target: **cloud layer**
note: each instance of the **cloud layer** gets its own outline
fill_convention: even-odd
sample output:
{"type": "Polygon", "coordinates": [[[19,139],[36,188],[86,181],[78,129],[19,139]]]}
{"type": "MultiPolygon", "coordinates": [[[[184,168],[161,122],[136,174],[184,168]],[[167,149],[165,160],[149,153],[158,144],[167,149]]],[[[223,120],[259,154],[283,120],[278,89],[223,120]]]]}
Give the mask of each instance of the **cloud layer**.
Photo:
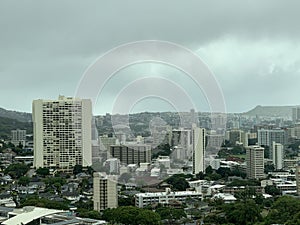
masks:
{"type": "MultiPolygon", "coordinates": [[[[224,93],[228,111],[243,112],[257,105],[282,105],[299,104],[300,62],[300,46],[299,1],[268,0],[264,1],[175,1],[171,0],[165,1],[117,1],[113,0],[95,1],[14,1],[0,1],[0,71],[1,85],[0,106],[11,109],[31,111],[31,100],[39,98],[55,98],[60,94],[73,95],[82,75],[89,65],[108,50],[121,44],[134,41],[152,39],[171,41],[187,47],[194,51],[204,60],[214,73],[224,93]]],[[[181,83],[190,92],[194,102],[198,102],[198,90],[189,90],[189,80],[177,75],[181,83]]],[[[168,73],[165,68],[152,65],[157,74],[168,73]]],[[[94,113],[104,113],[112,109],[99,106],[94,113]]],[[[107,91],[106,101],[111,101],[116,90],[107,91]]],[[[155,101],[152,110],[167,109],[155,101]]],[[[151,67],[135,68],[135,73],[143,72],[151,67]]],[[[199,108],[206,110],[205,104],[201,99],[199,108]]],[[[137,110],[142,110],[144,105],[140,104],[137,110]]],[[[149,101],[145,105],[149,111],[149,101]]],[[[121,79],[115,83],[122,83],[121,79]]],[[[102,105],[109,105],[104,101],[102,105]]]]}

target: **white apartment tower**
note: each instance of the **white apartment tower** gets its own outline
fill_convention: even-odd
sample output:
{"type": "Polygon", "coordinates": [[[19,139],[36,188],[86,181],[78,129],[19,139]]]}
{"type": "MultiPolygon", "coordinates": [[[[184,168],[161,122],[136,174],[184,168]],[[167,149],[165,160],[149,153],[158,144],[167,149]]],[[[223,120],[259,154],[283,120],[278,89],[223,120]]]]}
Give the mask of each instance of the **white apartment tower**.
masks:
{"type": "Polygon", "coordinates": [[[92,175],[94,175],[93,182],[93,196],[94,210],[98,211],[102,211],[108,208],[114,208],[118,207],[117,183],[117,182],[111,179],[109,179],[107,175],[97,172],[96,172],[92,175]]]}
{"type": "Polygon", "coordinates": [[[34,167],[39,168],[51,168],[66,171],[72,170],[75,165],[90,166],[92,163],[91,138],[92,105],[90,100],[59,96],[58,100],[33,100],[33,115],[34,137],[34,167]]]}
{"type": "Polygon", "coordinates": [[[247,170],[247,174],[248,178],[252,178],[256,179],[263,178],[264,176],[264,148],[259,146],[248,146],[246,149],[246,154],[247,170]]]}
{"type": "Polygon", "coordinates": [[[272,147],[273,154],[272,155],[273,159],[272,159],[276,170],[279,170],[283,168],[284,152],[284,148],[282,144],[273,142],[272,147]]]}
{"type": "Polygon", "coordinates": [[[200,172],[204,172],[204,167],[205,149],[205,129],[203,128],[195,127],[195,125],[192,129],[192,134],[193,152],[193,174],[197,174],[200,172]]]}
{"type": "Polygon", "coordinates": [[[293,122],[299,122],[300,120],[300,107],[295,107],[293,108],[292,109],[292,118],[293,122]]]}
{"type": "Polygon", "coordinates": [[[296,169],[296,179],[297,189],[297,193],[300,197],[300,160],[297,164],[296,169]]]}

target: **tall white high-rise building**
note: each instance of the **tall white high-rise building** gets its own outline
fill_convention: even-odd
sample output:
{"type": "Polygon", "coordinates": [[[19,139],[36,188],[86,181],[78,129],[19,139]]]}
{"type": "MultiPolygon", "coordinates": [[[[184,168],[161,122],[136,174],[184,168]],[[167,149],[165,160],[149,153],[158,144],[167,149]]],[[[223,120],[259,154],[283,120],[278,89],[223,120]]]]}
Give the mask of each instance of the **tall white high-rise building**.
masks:
{"type": "Polygon", "coordinates": [[[273,159],[272,159],[276,170],[279,170],[283,168],[284,152],[284,148],[282,144],[273,142],[272,147],[273,154],[272,155],[273,159]]]}
{"type": "Polygon", "coordinates": [[[98,172],[96,172],[92,175],[94,175],[93,182],[93,196],[94,210],[98,211],[102,211],[108,208],[116,208],[118,205],[117,184],[117,182],[111,179],[106,175],[98,172]]]}
{"type": "Polygon", "coordinates": [[[34,167],[39,168],[51,168],[66,171],[71,171],[75,165],[90,166],[92,163],[91,138],[92,105],[90,100],[59,96],[58,100],[33,100],[33,116],[34,138],[34,167]]]}
{"type": "Polygon", "coordinates": [[[246,147],[246,156],[247,170],[247,174],[248,178],[252,178],[256,179],[263,178],[264,176],[264,148],[259,146],[250,146],[246,147]]]}
{"type": "Polygon", "coordinates": [[[192,134],[193,160],[193,174],[197,174],[200,172],[204,172],[205,168],[204,167],[205,149],[205,129],[203,128],[195,127],[195,125],[192,129],[192,134]]]}
{"type": "Polygon", "coordinates": [[[292,108],[292,118],[293,122],[299,122],[300,120],[300,107],[294,107],[296,108],[292,108]]]}
{"type": "Polygon", "coordinates": [[[300,197],[300,160],[297,164],[296,169],[296,179],[297,189],[297,193],[300,197]]]}

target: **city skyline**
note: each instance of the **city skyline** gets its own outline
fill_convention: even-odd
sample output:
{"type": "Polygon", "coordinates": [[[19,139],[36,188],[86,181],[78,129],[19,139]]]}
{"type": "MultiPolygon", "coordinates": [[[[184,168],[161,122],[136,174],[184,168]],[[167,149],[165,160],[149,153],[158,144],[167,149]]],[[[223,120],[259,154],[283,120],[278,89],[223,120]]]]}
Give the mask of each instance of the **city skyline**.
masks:
{"type": "MultiPolygon", "coordinates": [[[[191,50],[210,68],[224,95],[225,104],[228,112],[245,112],[259,105],[299,105],[297,85],[300,81],[300,58],[297,53],[300,47],[298,27],[298,10],[300,2],[292,1],[288,4],[282,1],[247,2],[231,1],[225,3],[205,2],[174,3],[153,1],[149,2],[132,1],[128,3],[118,2],[118,8],[114,7],[114,1],[71,4],[67,2],[35,3],[33,7],[27,2],[1,1],[0,20],[4,24],[0,41],[1,55],[0,76],[4,85],[1,91],[1,108],[30,112],[32,99],[52,99],[58,95],[74,96],[83,74],[92,63],[106,52],[122,44],[143,40],[161,40],[173,42],[191,50]]],[[[152,63],[130,66],[119,71],[107,85],[99,101],[94,108],[95,114],[104,114],[112,111],[111,105],[120,89],[142,76],[159,78],[157,86],[164,90],[165,86],[161,81],[165,79],[180,84],[180,88],[187,93],[195,104],[196,111],[210,111],[205,94],[195,87],[184,73],[168,66],[152,63]]],[[[182,111],[173,108],[170,103],[160,99],[158,94],[157,98],[144,99],[133,106],[131,112],[150,111],[182,111]]],[[[128,97],[133,94],[141,93],[146,89],[151,88],[151,84],[141,86],[128,93],[128,97]]]]}

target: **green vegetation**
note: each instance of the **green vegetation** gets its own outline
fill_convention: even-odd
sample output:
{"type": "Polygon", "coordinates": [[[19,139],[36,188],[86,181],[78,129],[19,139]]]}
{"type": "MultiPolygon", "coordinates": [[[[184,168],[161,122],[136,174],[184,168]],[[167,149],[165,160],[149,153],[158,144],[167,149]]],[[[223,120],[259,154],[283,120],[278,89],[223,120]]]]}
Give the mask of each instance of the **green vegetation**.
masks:
{"type": "Polygon", "coordinates": [[[28,165],[21,163],[14,163],[16,164],[12,164],[7,167],[4,171],[4,173],[9,175],[13,178],[16,179],[20,178],[20,177],[25,175],[28,171],[30,169],[28,165]]]}
{"type": "Polygon", "coordinates": [[[222,148],[218,153],[219,158],[237,157],[238,158],[245,159],[245,155],[246,151],[244,147],[242,146],[235,146],[231,147],[231,145],[227,142],[226,141],[224,145],[225,147],[226,148],[222,148]]]}
{"type": "Polygon", "coordinates": [[[182,174],[176,174],[166,179],[165,182],[171,185],[172,189],[178,191],[185,191],[188,187],[189,189],[189,184],[186,180],[186,178],[191,178],[190,176],[182,174]]]}
{"type": "Polygon", "coordinates": [[[156,148],[152,150],[152,159],[154,159],[161,155],[162,156],[169,156],[171,153],[170,147],[171,148],[169,144],[162,144],[156,147],[156,148]]]}
{"type": "Polygon", "coordinates": [[[271,210],[267,217],[266,216],[265,223],[266,225],[275,224],[291,224],[289,225],[296,224],[294,225],[299,224],[300,219],[299,221],[300,215],[299,217],[300,207],[300,203],[299,199],[287,196],[284,196],[277,199],[271,208],[271,210]]]}
{"type": "Polygon", "coordinates": [[[126,225],[156,225],[160,224],[161,219],[158,213],[151,211],[152,210],[143,209],[131,206],[122,206],[115,209],[107,209],[103,211],[102,219],[103,219],[111,223],[120,223],[126,225]]]}
{"type": "Polygon", "coordinates": [[[176,224],[179,220],[187,217],[187,216],[183,209],[179,209],[167,207],[159,207],[161,208],[157,208],[156,211],[160,216],[162,220],[167,220],[168,224],[176,224]]]}
{"type": "Polygon", "coordinates": [[[276,186],[272,185],[269,185],[265,187],[265,191],[266,193],[271,195],[273,196],[280,195],[281,193],[281,192],[276,186]]]}
{"type": "Polygon", "coordinates": [[[18,183],[19,185],[24,186],[28,185],[30,181],[30,178],[26,176],[23,176],[19,178],[18,183]]]}
{"type": "Polygon", "coordinates": [[[24,129],[28,132],[26,133],[32,133],[33,131],[32,123],[30,122],[21,122],[15,119],[8,118],[4,117],[0,117],[0,138],[6,139],[6,140],[10,137],[11,133],[11,130],[20,129],[24,129]]]}
{"type": "Polygon", "coordinates": [[[34,206],[48,208],[52,209],[67,210],[69,209],[69,202],[65,200],[64,201],[60,201],[52,200],[45,198],[40,198],[36,195],[32,196],[30,196],[25,198],[21,200],[21,207],[28,206],[34,206]]]}
{"type": "Polygon", "coordinates": [[[50,173],[48,168],[38,168],[36,171],[36,173],[40,176],[45,177],[49,175],[50,173]]]}

